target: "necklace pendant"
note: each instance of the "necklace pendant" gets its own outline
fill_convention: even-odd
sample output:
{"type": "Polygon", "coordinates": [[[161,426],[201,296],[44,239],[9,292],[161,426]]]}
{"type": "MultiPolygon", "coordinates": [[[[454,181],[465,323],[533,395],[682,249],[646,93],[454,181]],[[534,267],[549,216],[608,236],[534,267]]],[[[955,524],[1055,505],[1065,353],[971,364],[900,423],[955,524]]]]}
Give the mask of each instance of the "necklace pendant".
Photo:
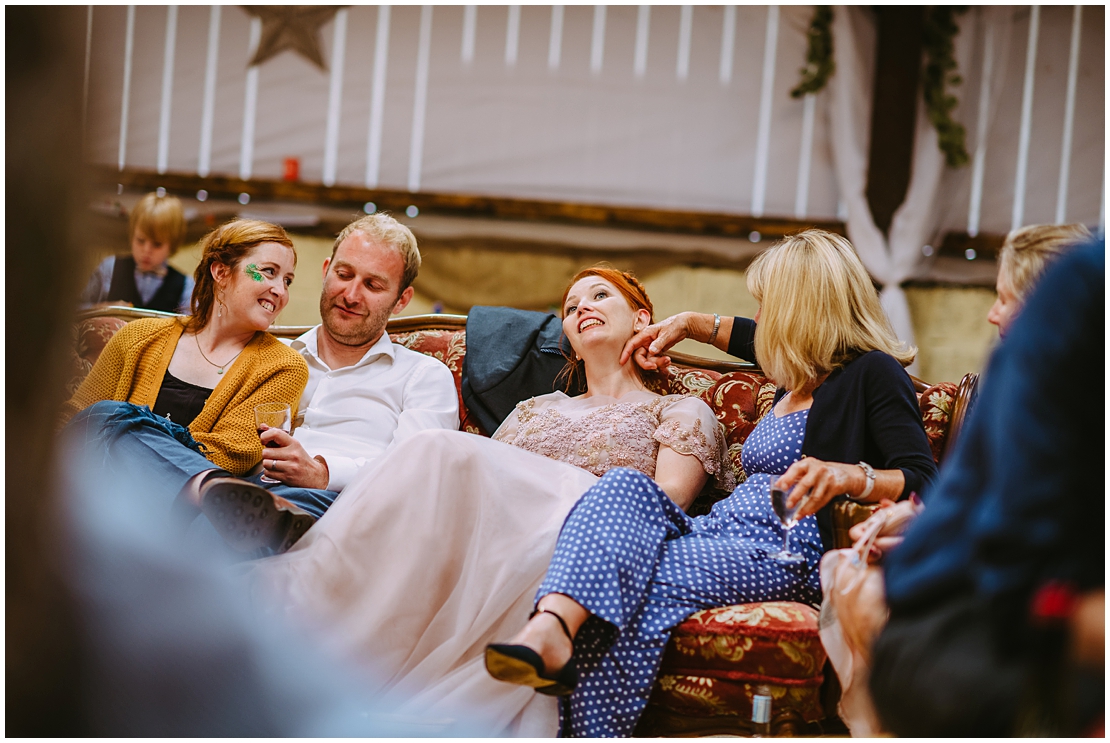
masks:
{"type": "Polygon", "coordinates": [[[218,375],[222,375],[224,373],[224,369],[222,368],[221,368],[217,370],[218,375]]]}

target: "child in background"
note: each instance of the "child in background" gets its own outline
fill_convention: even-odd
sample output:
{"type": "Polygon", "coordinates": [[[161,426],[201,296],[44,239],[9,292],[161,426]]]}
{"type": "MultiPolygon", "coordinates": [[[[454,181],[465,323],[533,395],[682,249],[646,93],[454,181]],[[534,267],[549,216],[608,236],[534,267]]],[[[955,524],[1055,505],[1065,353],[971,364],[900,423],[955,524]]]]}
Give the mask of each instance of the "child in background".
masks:
{"type": "Polygon", "coordinates": [[[167,259],[177,252],[185,237],[186,225],[182,204],[176,197],[149,193],[142,198],[132,211],[129,222],[130,256],[110,256],[104,259],[93,274],[81,298],[82,307],[117,305],[189,314],[194,280],[168,265],[167,259]]]}

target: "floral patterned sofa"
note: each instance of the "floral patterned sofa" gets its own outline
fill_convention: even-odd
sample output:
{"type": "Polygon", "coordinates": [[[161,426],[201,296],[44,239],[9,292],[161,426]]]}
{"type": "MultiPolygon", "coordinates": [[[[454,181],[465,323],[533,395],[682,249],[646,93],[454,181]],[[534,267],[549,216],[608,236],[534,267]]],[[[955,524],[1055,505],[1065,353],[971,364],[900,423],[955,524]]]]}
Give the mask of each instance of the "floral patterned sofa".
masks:
{"type": "MultiPolygon", "coordinates": [[[[814,607],[792,602],[767,602],[710,609],[694,614],[676,629],[668,646],[650,704],[637,730],[638,735],[746,734],[749,730],[752,696],[757,686],[767,686],[773,699],[772,735],[842,732],[834,708],[840,692],[818,635],[818,613],[814,607]]],[[[666,374],[648,382],[660,393],[696,395],[710,405],[725,428],[730,457],[739,481],[746,477],[739,462],[743,441],[771,407],[775,386],[752,365],[676,354],[666,374]]],[[[465,317],[446,314],[391,319],[387,328],[394,342],[437,358],[451,369],[460,388],[465,345],[465,317]]],[[[928,385],[915,379],[925,428],[936,460],[940,462],[947,444],[961,424],[975,386],[976,375],[967,375],[962,382],[928,385]]],[[[125,308],[110,308],[84,313],[75,324],[70,392],[81,382],[112,335],[131,319],[163,314],[125,308]]],[[[871,509],[846,502],[833,516],[838,545],[848,546],[847,530],[870,514],[871,509]]],[[[460,396],[463,431],[488,436],[468,414],[460,396]]],[[[691,512],[703,513],[723,494],[706,492],[695,503],[691,512]]],[[[271,330],[281,337],[295,337],[309,328],[277,325],[271,330]]]]}

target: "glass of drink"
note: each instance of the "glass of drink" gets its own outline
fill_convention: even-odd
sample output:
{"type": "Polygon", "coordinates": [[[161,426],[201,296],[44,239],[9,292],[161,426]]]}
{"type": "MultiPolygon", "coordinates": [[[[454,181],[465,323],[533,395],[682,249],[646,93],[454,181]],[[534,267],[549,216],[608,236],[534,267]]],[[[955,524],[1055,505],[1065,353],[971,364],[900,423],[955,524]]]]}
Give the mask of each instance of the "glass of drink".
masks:
{"type": "MultiPolygon", "coordinates": [[[[260,435],[270,428],[278,428],[287,432],[291,430],[292,415],[291,406],[285,403],[266,403],[255,406],[254,413],[256,424],[256,429],[260,435]]],[[[268,483],[278,483],[279,481],[263,475],[261,481],[268,483]]],[[[270,443],[265,445],[274,448],[278,447],[278,443],[270,443]]]]}
{"type": "Polygon", "coordinates": [[[793,488],[785,490],[776,486],[777,479],[771,482],[770,490],[772,509],[785,528],[783,549],[772,556],[780,561],[790,563],[804,562],[805,558],[802,554],[792,553],[789,548],[789,537],[790,531],[796,524],[796,514],[804,499],[799,501],[793,508],[787,508],[786,502],[793,488]]]}

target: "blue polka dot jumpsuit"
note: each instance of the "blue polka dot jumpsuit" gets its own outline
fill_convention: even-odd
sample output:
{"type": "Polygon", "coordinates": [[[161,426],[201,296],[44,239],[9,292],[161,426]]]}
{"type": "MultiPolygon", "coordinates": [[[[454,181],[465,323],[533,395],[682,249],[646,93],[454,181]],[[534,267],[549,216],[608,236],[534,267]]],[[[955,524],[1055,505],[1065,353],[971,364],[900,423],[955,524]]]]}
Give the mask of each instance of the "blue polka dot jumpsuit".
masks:
{"type": "Polygon", "coordinates": [[[783,563],[772,557],[782,548],[784,530],[770,506],[770,482],[800,457],[808,409],[778,417],[773,412],[763,417],[745,443],[742,460],[748,479],[704,516],[689,518],[651,479],[632,469],[620,468],[609,471],[574,507],[563,526],[548,572],[537,593],[537,601],[548,593],[568,594],[592,614],[575,637],[575,653],[580,683],[573,694],[560,700],[561,735],[580,737],[630,736],[647,703],[671,630],[692,614],[705,608],[760,601],[793,600],[818,605],[821,596],[818,568],[822,547],[815,516],[807,516],[790,531],[790,549],[805,556],[805,562],[783,563]]]}

